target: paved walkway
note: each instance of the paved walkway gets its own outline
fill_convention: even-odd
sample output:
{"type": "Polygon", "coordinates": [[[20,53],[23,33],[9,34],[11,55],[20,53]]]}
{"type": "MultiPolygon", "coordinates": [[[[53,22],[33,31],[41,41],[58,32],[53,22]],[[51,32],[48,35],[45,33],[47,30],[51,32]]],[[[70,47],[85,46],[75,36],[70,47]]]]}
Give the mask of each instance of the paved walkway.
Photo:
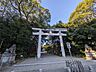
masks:
{"type": "MultiPolygon", "coordinates": [[[[16,70],[21,71],[19,70],[27,72],[25,71],[29,71],[28,72],[32,70],[38,70],[43,69],[44,71],[44,69],[48,70],[52,70],[48,72],[50,72],[54,69],[58,69],[53,72],[57,72],[55,71],[59,72],[60,71],[56,71],[60,69],[63,70],[64,69],[65,71],[66,67],[65,61],[68,60],[80,60],[81,61],[83,65],[90,65],[95,67],[96,66],[96,62],[91,60],[85,60],[81,58],[70,57],[66,57],[52,56],[46,56],[39,59],[35,58],[29,58],[25,60],[18,64],[18,63],[8,69],[4,71],[1,72],[11,72],[12,70],[16,70]]],[[[40,71],[35,71],[38,72],[40,71]]]]}

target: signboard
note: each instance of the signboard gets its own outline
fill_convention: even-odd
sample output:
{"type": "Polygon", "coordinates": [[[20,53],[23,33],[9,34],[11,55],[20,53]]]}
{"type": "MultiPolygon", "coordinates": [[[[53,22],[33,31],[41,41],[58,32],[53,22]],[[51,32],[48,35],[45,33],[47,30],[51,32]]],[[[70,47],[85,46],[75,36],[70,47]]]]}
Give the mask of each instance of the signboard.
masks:
{"type": "Polygon", "coordinates": [[[70,54],[70,56],[72,56],[71,52],[70,48],[71,50],[71,46],[69,42],[66,43],[66,44],[70,54]]]}
{"type": "Polygon", "coordinates": [[[71,46],[69,42],[66,43],[67,47],[67,48],[71,48],[71,46]]]}

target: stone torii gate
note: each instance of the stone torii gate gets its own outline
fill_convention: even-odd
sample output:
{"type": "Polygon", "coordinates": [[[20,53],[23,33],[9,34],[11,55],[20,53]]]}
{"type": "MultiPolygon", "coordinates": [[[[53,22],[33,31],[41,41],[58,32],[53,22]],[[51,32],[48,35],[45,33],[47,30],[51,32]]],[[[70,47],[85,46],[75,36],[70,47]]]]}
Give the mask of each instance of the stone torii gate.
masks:
{"type": "Polygon", "coordinates": [[[63,28],[59,28],[49,29],[44,29],[36,28],[32,28],[33,32],[33,35],[38,35],[39,36],[38,45],[37,54],[37,58],[40,58],[42,53],[41,50],[41,42],[42,36],[59,36],[61,49],[62,55],[64,58],[65,56],[65,49],[64,48],[62,36],[67,36],[66,31],[67,33],[67,29],[63,28]]]}

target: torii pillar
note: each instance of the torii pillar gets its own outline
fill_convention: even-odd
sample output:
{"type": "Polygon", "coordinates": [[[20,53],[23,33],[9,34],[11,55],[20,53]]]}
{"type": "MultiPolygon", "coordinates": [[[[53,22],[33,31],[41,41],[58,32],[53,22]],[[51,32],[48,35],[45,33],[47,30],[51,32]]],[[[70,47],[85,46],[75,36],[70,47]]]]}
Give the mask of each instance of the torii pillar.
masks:
{"type": "Polygon", "coordinates": [[[62,55],[64,58],[65,56],[65,51],[63,43],[63,40],[61,35],[61,31],[59,31],[60,36],[59,34],[60,42],[61,49],[62,55]]]}
{"type": "Polygon", "coordinates": [[[42,34],[41,36],[42,31],[40,29],[39,34],[39,38],[38,43],[37,54],[37,58],[40,58],[41,56],[41,44],[42,34]]]}

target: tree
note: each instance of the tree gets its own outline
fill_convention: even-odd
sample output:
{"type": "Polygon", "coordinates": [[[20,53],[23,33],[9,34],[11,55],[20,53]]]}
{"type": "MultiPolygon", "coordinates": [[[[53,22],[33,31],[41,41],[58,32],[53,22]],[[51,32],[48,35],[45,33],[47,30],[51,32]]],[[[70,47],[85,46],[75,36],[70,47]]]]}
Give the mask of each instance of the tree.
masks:
{"type": "Polygon", "coordinates": [[[0,48],[1,53],[3,53],[7,47],[8,49],[12,44],[16,44],[17,48],[16,49],[17,57],[18,55],[20,56],[21,54],[25,56],[25,57],[30,56],[30,53],[31,55],[34,51],[32,52],[31,50],[35,48],[36,50],[35,46],[36,47],[35,45],[37,44],[36,41],[36,39],[35,41],[33,37],[32,39],[32,27],[43,27],[43,28],[47,26],[47,25],[50,20],[50,15],[49,10],[44,8],[41,6],[40,5],[36,0],[0,0],[0,46],[1,50],[0,48]]]}
{"type": "Polygon", "coordinates": [[[69,19],[68,25],[70,25],[69,28],[69,34],[68,32],[69,36],[68,39],[72,42],[72,46],[73,44],[74,48],[78,50],[77,52],[80,54],[81,52],[85,50],[84,45],[87,44],[92,47],[93,47],[94,50],[96,48],[93,46],[96,46],[95,37],[96,37],[95,32],[96,34],[96,27],[95,29],[96,25],[96,13],[94,7],[96,4],[96,0],[83,0],[83,1],[79,3],[79,4],[76,8],[71,15],[69,19]]]}
{"type": "Polygon", "coordinates": [[[91,22],[89,22],[86,24],[76,28],[73,28],[69,29],[69,34],[68,38],[71,42],[75,49],[79,49],[78,50],[79,55],[81,52],[85,50],[85,46],[84,48],[85,44],[86,44],[90,46],[95,50],[96,50],[96,46],[95,48],[96,44],[96,19],[92,20],[91,22]]]}
{"type": "Polygon", "coordinates": [[[60,21],[51,27],[56,28],[68,28],[68,24],[66,24],[61,21],[60,21]]]}
{"type": "Polygon", "coordinates": [[[95,42],[96,38],[96,9],[95,4],[96,6],[96,0],[83,0],[83,1],[79,3],[79,4],[76,8],[71,15],[69,19],[69,22],[66,24],[60,22],[53,26],[53,27],[57,27],[58,29],[58,27],[63,28],[61,27],[66,28],[68,28],[67,37],[67,39],[71,42],[72,46],[72,50],[74,55],[78,54],[79,55],[83,53],[81,52],[85,50],[84,45],[87,44],[93,47],[93,49],[96,49],[95,47],[96,45],[96,40],[95,42]]]}
{"type": "Polygon", "coordinates": [[[93,7],[95,3],[95,0],[83,0],[83,1],[79,3],[79,4],[76,8],[71,15],[69,19],[69,23],[73,24],[77,24],[77,26],[82,24],[90,22],[95,18],[96,18],[96,12],[94,12],[93,7]]]}
{"type": "Polygon", "coordinates": [[[22,53],[23,54],[21,50],[25,50],[23,49],[27,50],[31,48],[33,46],[30,44],[33,44],[33,41],[31,40],[32,32],[31,28],[27,23],[26,25],[26,21],[22,20],[22,21],[18,19],[19,20],[15,20],[16,22],[16,23],[4,20],[6,21],[1,20],[3,21],[1,22],[0,20],[0,42],[4,41],[3,42],[3,43],[0,49],[1,54],[2,53],[6,50],[5,49],[10,47],[11,45],[16,44],[17,48],[17,51],[19,48],[20,53],[22,53]]]}
{"type": "Polygon", "coordinates": [[[50,15],[49,10],[44,8],[35,0],[1,0],[0,3],[0,14],[1,12],[0,16],[1,14],[4,18],[5,15],[5,17],[9,17],[11,19],[9,20],[14,20],[14,17],[18,17],[17,18],[19,17],[21,20],[22,18],[28,21],[28,23],[35,27],[36,25],[38,27],[47,26],[47,25],[50,20],[50,15]]]}

